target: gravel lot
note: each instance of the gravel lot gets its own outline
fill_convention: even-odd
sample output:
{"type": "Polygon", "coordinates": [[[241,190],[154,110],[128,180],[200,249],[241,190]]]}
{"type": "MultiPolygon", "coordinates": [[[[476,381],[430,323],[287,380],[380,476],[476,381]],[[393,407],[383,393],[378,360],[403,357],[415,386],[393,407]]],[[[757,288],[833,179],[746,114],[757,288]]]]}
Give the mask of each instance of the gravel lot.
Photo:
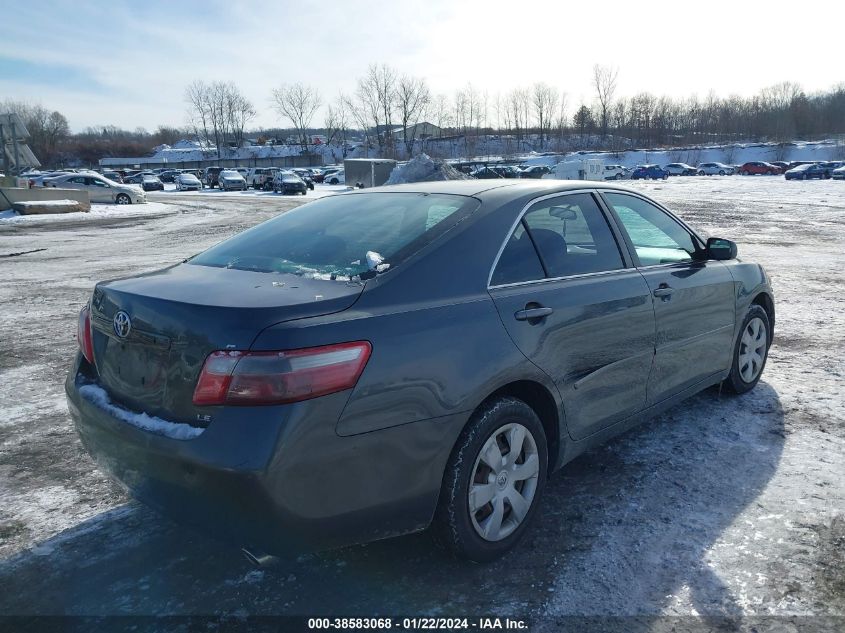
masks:
{"type": "Polygon", "coordinates": [[[260,195],[149,195],[154,204],[56,218],[0,220],[0,325],[4,347],[0,362],[0,614],[157,615],[375,614],[516,615],[532,617],[539,628],[554,626],[560,616],[845,616],[845,274],[845,183],[832,181],[792,182],[767,177],[703,177],[630,184],[669,206],[701,231],[738,240],[741,256],[764,263],[774,282],[777,312],[775,341],[763,381],[754,392],[738,399],[710,390],[566,466],[549,483],[540,522],[517,551],[490,566],[462,565],[433,550],[425,534],[284,561],[273,570],[253,570],[237,551],[177,526],[130,501],[96,469],[76,438],[65,406],[62,383],[75,347],[76,316],[96,281],[165,266],[308,199],[260,195]]]}

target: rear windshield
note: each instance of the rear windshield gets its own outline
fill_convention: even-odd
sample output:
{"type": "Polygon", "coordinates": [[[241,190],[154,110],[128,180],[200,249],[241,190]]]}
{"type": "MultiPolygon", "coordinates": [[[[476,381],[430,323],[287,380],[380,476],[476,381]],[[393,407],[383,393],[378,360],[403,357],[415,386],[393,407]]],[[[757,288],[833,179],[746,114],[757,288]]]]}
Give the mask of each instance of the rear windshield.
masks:
{"type": "Polygon", "coordinates": [[[191,264],[266,272],[291,273],[311,278],[345,280],[356,275],[371,274],[367,262],[367,252],[381,256],[384,263],[395,266],[446,231],[477,208],[479,203],[476,199],[458,195],[409,193],[367,193],[327,197],[285,213],[217,245],[191,259],[191,264]]]}

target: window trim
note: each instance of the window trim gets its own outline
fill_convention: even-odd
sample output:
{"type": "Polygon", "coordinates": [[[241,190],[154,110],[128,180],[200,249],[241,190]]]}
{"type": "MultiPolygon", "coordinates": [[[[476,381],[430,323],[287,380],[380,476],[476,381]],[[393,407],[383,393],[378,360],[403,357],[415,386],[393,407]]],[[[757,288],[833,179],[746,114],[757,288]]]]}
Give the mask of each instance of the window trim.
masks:
{"type": "Polygon", "coordinates": [[[703,254],[706,248],[705,242],[690,226],[661,204],[637,192],[603,188],[598,191],[600,196],[613,220],[619,229],[627,249],[636,269],[650,269],[683,266],[699,263],[704,260],[694,257],[687,261],[671,262],[647,265],[642,264],[637,254],[635,246],[611,202],[605,194],[619,194],[634,197],[651,204],[666,214],[680,225],[691,237],[697,249],[697,253],[703,254]]]}
{"type": "MultiPolygon", "coordinates": [[[[520,211],[516,219],[513,223],[499,249],[488,274],[487,289],[511,288],[526,285],[589,277],[624,272],[636,267],[636,263],[629,253],[630,248],[627,241],[619,241],[624,237],[624,233],[620,233],[616,221],[615,215],[610,215],[607,202],[596,188],[582,188],[555,192],[531,199],[520,211]],[[577,274],[501,284],[492,284],[492,278],[501,257],[515,230],[524,220],[525,215],[538,203],[551,199],[585,193],[591,195],[607,224],[621,256],[623,267],[618,269],[577,274]]],[[[546,272],[546,266],[531,236],[531,241],[542,268],[546,272]]]]}

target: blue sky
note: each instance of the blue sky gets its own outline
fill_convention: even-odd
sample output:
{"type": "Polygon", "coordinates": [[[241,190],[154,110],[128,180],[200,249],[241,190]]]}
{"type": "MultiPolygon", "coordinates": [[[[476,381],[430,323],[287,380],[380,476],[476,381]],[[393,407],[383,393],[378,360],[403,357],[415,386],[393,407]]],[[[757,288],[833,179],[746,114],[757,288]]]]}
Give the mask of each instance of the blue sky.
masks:
{"type": "Polygon", "coordinates": [[[405,0],[299,2],[236,0],[109,2],[42,1],[5,3],[0,41],[0,98],[22,99],[64,112],[75,131],[96,123],[153,129],[159,124],[185,124],[184,87],[194,79],[235,81],[257,108],[259,125],[283,124],[269,103],[273,87],[298,80],[316,86],[328,102],[341,90],[350,91],[371,62],[387,62],[402,72],[425,77],[433,91],[451,94],[468,82],[491,96],[541,80],[567,91],[571,112],[582,102],[591,102],[590,73],[595,62],[619,66],[619,95],[630,95],[644,90],[669,95],[751,93],[782,80],[797,81],[809,90],[823,89],[845,80],[841,67],[841,26],[845,21],[845,2],[813,3],[814,12],[785,12],[780,4],[730,3],[687,3],[667,11],[661,2],[552,2],[405,0]]]}

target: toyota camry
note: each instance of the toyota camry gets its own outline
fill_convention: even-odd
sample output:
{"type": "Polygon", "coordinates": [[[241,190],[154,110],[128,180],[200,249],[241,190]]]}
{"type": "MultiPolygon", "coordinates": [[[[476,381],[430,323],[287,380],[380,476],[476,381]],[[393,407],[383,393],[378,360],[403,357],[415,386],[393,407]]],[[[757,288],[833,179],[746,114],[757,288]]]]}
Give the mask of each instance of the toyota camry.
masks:
{"type": "Polygon", "coordinates": [[[220,533],[257,552],[319,550],[429,529],[454,553],[479,562],[494,559],[518,543],[536,517],[548,476],[582,452],[714,384],[738,394],[754,388],[763,372],[776,320],[768,276],[758,264],[738,261],[736,244],[722,237],[705,239],[660,204],[639,193],[608,183],[535,180],[464,181],[391,186],[323,198],[285,213],[166,269],[97,284],[78,321],[79,351],[65,384],[70,410],[85,448],[138,499],[177,519],[220,533]]]}

